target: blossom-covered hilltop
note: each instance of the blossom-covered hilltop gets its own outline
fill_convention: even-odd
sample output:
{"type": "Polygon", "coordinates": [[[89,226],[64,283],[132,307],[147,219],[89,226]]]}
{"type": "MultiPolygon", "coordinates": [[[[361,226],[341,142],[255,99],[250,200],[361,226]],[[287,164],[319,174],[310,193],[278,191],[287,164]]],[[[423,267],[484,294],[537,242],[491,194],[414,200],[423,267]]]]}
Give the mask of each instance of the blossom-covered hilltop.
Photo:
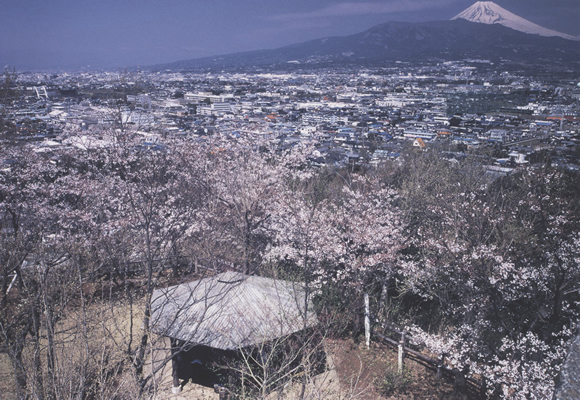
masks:
{"type": "Polygon", "coordinates": [[[530,34],[536,34],[542,36],[556,36],[571,40],[580,40],[580,37],[570,35],[546,28],[531,22],[501,7],[493,2],[487,1],[478,1],[468,8],[451,19],[464,19],[471,22],[487,24],[499,24],[515,30],[530,34]]]}

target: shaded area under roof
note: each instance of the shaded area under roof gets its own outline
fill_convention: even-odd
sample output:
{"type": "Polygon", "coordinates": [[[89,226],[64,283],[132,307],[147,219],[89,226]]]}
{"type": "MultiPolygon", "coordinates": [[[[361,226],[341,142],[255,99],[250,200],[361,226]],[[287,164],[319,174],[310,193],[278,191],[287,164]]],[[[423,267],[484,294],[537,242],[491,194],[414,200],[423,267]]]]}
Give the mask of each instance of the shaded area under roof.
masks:
{"type": "Polygon", "coordinates": [[[315,313],[309,309],[305,315],[305,297],[303,284],[255,276],[249,276],[235,272],[225,272],[212,277],[154,291],[152,299],[152,331],[159,334],[192,343],[224,350],[233,350],[276,339],[318,324],[315,313]]]}

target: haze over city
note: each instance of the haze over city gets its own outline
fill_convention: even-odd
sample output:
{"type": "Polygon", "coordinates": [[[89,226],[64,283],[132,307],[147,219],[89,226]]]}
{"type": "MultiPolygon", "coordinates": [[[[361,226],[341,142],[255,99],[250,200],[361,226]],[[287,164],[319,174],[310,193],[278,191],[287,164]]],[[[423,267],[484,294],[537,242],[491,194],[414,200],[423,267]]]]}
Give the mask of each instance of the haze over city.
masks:
{"type": "MultiPolygon", "coordinates": [[[[149,65],[199,57],[278,47],[317,38],[348,35],[362,31],[380,23],[391,21],[419,22],[437,20],[448,20],[472,4],[473,0],[353,1],[318,1],[294,0],[283,2],[267,0],[251,0],[240,2],[229,0],[206,2],[187,0],[154,0],[88,1],[56,0],[51,2],[36,0],[21,1],[5,0],[0,15],[0,63],[22,70],[61,69],[66,70],[107,68],[111,69],[149,65]]],[[[580,8],[576,0],[502,0],[497,4],[537,24],[573,35],[580,35],[580,8]]]]}

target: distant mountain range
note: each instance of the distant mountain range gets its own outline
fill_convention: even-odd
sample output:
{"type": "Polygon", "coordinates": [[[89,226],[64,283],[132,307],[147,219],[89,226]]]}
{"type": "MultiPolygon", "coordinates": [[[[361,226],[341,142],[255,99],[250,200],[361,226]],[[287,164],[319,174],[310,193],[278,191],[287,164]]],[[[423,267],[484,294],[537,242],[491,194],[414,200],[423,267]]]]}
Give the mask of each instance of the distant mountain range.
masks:
{"type": "Polygon", "coordinates": [[[580,62],[580,38],[541,27],[504,9],[492,2],[477,2],[451,20],[416,23],[390,22],[375,26],[366,31],[349,36],[318,39],[274,49],[246,52],[181,61],[150,67],[154,70],[229,69],[233,68],[298,65],[317,66],[346,65],[378,65],[395,61],[442,61],[468,59],[506,60],[529,63],[566,62],[580,62]]]}

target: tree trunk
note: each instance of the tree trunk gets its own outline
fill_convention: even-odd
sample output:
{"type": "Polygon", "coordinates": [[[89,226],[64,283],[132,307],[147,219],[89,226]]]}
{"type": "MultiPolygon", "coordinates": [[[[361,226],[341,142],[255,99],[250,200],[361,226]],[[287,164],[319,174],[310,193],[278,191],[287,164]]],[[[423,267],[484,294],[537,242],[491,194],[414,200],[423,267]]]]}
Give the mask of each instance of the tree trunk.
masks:
{"type": "Polygon", "coordinates": [[[10,344],[10,348],[9,352],[12,366],[13,366],[17,397],[22,400],[27,398],[26,392],[27,384],[27,375],[23,365],[22,354],[23,349],[27,334],[23,329],[20,335],[14,342],[10,344]]]}
{"type": "Polygon", "coordinates": [[[172,376],[172,392],[175,393],[177,388],[181,389],[179,381],[178,373],[179,363],[179,357],[178,352],[179,354],[178,344],[176,339],[170,338],[171,350],[171,354],[172,376]]]}
{"type": "Polygon", "coordinates": [[[172,266],[173,277],[177,279],[180,275],[180,266],[177,248],[174,245],[173,249],[172,266]]]}
{"type": "Polygon", "coordinates": [[[51,389],[47,389],[47,394],[49,398],[53,398],[60,397],[55,393],[56,385],[56,362],[55,353],[54,330],[54,323],[51,310],[45,308],[46,325],[47,347],[46,352],[47,350],[47,369],[46,367],[48,383],[50,383],[49,388],[51,389]]]}
{"type": "Polygon", "coordinates": [[[7,306],[7,300],[8,280],[8,274],[5,272],[3,275],[3,279],[1,297],[0,307],[5,310],[7,306]]]}
{"type": "Polygon", "coordinates": [[[145,311],[142,322],[143,323],[141,340],[134,360],[135,371],[138,379],[140,383],[144,385],[143,376],[143,372],[145,361],[145,357],[146,349],[148,341],[148,337],[150,321],[150,315],[151,311],[149,301],[148,301],[146,306],[145,311]]]}
{"type": "Polygon", "coordinates": [[[40,319],[39,310],[35,309],[30,311],[33,319],[32,327],[33,325],[34,339],[33,374],[33,381],[34,385],[33,388],[34,396],[39,400],[44,400],[45,396],[45,392],[44,387],[42,366],[41,357],[40,334],[40,319]]]}
{"type": "Polygon", "coordinates": [[[386,281],[382,283],[382,285],[380,299],[379,316],[382,317],[386,309],[386,305],[388,297],[388,284],[386,281]]]}

